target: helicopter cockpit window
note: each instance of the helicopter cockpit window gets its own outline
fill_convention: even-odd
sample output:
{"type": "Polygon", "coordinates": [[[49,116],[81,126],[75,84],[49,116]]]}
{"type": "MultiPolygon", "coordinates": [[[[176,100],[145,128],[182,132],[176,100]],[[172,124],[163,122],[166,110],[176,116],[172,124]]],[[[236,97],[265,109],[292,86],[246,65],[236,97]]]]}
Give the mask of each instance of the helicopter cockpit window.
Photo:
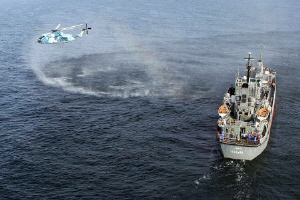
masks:
{"type": "Polygon", "coordinates": [[[41,36],[38,40],[39,43],[43,43],[42,42],[45,38],[45,36],[41,36]]]}

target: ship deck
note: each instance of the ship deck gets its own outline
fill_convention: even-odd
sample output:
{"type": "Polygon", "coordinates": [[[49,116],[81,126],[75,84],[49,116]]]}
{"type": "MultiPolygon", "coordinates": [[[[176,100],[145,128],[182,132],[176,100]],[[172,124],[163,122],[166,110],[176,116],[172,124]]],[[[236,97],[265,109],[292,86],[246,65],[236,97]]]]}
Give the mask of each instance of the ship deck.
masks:
{"type": "Polygon", "coordinates": [[[258,141],[254,142],[253,140],[251,141],[246,140],[242,139],[241,141],[235,141],[221,142],[219,143],[231,145],[243,146],[256,147],[261,145],[260,141],[258,141]]]}

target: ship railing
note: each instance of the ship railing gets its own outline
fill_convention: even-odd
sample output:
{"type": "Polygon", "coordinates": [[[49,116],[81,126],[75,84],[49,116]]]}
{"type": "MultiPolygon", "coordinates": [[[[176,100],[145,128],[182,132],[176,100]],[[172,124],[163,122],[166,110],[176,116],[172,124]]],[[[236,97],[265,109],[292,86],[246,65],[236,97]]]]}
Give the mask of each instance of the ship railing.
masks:
{"type": "Polygon", "coordinates": [[[247,145],[258,145],[260,142],[260,138],[259,140],[258,136],[256,132],[253,132],[253,134],[250,138],[248,134],[247,134],[243,136],[242,134],[241,141],[241,142],[245,143],[247,145]]]}
{"type": "MultiPolygon", "coordinates": [[[[244,134],[236,133],[229,130],[231,129],[226,129],[221,133],[219,139],[220,137],[220,142],[229,143],[234,143],[248,145],[256,145],[260,143],[260,142],[257,132],[253,131],[252,133],[251,131],[251,137],[250,134],[242,133],[244,134]]],[[[260,136],[261,138],[263,137],[261,136],[260,136]]]]}
{"type": "Polygon", "coordinates": [[[252,122],[245,122],[233,119],[228,119],[230,120],[226,120],[225,124],[223,120],[218,120],[218,124],[224,127],[238,126],[249,127],[255,128],[255,124],[252,122]]]}
{"type": "Polygon", "coordinates": [[[220,137],[220,142],[230,144],[248,145],[254,145],[252,146],[259,145],[260,143],[260,139],[256,139],[256,141],[254,138],[248,139],[250,138],[242,138],[239,140],[236,139],[238,138],[224,137],[220,137]]]}

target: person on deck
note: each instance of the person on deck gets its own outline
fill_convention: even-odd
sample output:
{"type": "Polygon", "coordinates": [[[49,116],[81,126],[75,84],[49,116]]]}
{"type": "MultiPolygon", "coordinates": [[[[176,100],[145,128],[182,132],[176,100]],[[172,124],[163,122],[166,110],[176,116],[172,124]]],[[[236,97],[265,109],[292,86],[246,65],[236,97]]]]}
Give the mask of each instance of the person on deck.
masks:
{"type": "Polygon", "coordinates": [[[223,140],[224,136],[224,131],[221,131],[220,140],[223,140]]]}
{"type": "Polygon", "coordinates": [[[248,135],[249,144],[251,142],[252,134],[250,132],[248,135]]]}

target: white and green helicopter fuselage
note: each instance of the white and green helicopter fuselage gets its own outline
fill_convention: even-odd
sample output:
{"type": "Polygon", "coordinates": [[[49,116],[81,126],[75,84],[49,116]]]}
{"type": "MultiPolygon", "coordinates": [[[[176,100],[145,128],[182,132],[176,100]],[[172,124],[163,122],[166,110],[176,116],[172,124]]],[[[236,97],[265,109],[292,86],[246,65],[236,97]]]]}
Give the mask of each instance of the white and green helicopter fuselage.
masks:
{"type": "Polygon", "coordinates": [[[57,32],[43,34],[38,40],[38,43],[45,44],[65,43],[73,41],[78,37],[82,37],[84,31],[80,31],[82,32],[79,34],[64,34],[64,33],[60,31],[55,31],[57,32]]]}
{"type": "Polygon", "coordinates": [[[53,30],[51,30],[51,32],[43,34],[38,40],[37,42],[41,44],[52,44],[67,43],[75,40],[76,38],[81,37],[82,37],[84,32],[86,32],[86,35],[88,35],[88,30],[93,28],[87,28],[87,22],[85,28],[82,28],[80,33],[78,34],[66,34],[61,31],[64,30],[69,30],[79,26],[81,26],[84,24],[75,25],[70,27],[58,29],[60,25],[60,24],[53,30]]]}

